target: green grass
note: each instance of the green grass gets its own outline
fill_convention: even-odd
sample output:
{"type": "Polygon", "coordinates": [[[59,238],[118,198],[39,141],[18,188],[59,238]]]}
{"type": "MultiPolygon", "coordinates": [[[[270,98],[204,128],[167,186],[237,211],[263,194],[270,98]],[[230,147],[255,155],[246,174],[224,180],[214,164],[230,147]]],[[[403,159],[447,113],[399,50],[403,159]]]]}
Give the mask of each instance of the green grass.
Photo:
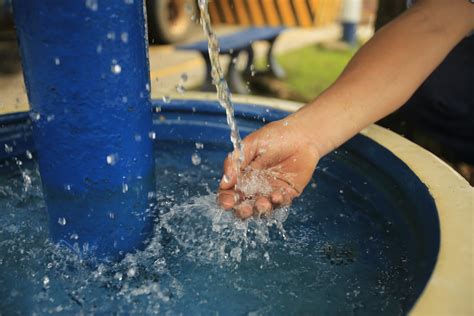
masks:
{"type": "Polygon", "coordinates": [[[305,101],[309,101],[313,99],[334,82],[343,69],[355,52],[355,49],[338,51],[339,50],[329,50],[314,45],[279,55],[277,58],[282,67],[286,70],[287,74],[285,81],[289,90],[294,93],[301,96],[305,101]]]}

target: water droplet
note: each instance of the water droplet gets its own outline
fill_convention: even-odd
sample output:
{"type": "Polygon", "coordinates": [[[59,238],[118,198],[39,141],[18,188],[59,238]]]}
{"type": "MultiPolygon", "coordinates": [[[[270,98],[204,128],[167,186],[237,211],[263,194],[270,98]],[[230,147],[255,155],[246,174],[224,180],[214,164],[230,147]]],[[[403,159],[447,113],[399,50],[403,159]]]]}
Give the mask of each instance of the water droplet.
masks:
{"type": "Polygon", "coordinates": [[[64,217],[60,217],[59,219],[58,217],[58,224],[62,225],[60,226],[65,226],[66,224],[66,219],[64,217]]]}
{"type": "Polygon", "coordinates": [[[134,138],[136,142],[140,142],[142,140],[142,136],[140,134],[136,133],[134,136],[134,138]]]}
{"type": "Polygon", "coordinates": [[[44,276],[42,281],[44,289],[45,288],[49,288],[50,280],[48,276],[44,276]]]}
{"type": "Polygon", "coordinates": [[[119,281],[122,281],[123,277],[123,274],[119,272],[116,272],[114,276],[114,280],[115,279],[119,281]]]}
{"type": "Polygon", "coordinates": [[[342,194],[345,192],[341,189],[340,191],[339,189],[339,193],[342,194]]]}
{"type": "Polygon", "coordinates": [[[54,57],[54,61],[55,65],[60,65],[60,59],[56,57],[55,59],[54,57]]]}
{"type": "Polygon", "coordinates": [[[148,135],[150,139],[154,140],[155,138],[156,140],[156,133],[154,131],[150,131],[148,135]]]}
{"type": "Polygon", "coordinates": [[[133,4],[134,2],[134,0],[124,0],[124,3],[127,4],[133,4]]]}
{"type": "Polygon", "coordinates": [[[107,39],[111,40],[115,40],[115,32],[111,31],[107,33],[107,39]]]}
{"type": "Polygon", "coordinates": [[[197,165],[196,166],[200,164],[201,162],[201,158],[199,154],[197,153],[193,153],[191,157],[191,158],[193,165],[197,165]]]}
{"type": "Polygon", "coordinates": [[[115,214],[112,212],[108,212],[108,216],[110,219],[114,219],[115,218],[115,214]]]}
{"type": "Polygon", "coordinates": [[[112,166],[116,164],[118,160],[118,154],[115,153],[113,154],[108,155],[106,159],[107,163],[108,164],[112,166]]]}
{"type": "Polygon", "coordinates": [[[317,186],[317,184],[315,183],[311,183],[311,188],[316,188],[317,186]]]}
{"type": "Polygon", "coordinates": [[[41,114],[37,112],[30,112],[30,116],[29,114],[31,120],[35,122],[40,120],[41,118],[41,114]]]}
{"type": "Polygon", "coordinates": [[[289,124],[289,122],[285,120],[283,123],[283,126],[288,126],[289,124]]]}
{"type": "Polygon", "coordinates": [[[162,97],[163,102],[166,103],[170,103],[171,102],[171,98],[168,96],[166,95],[162,97]]]}
{"type": "Polygon", "coordinates": [[[97,11],[98,9],[98,0],[86,0],[85,3],[86,7],[93,11],[97,11]]]}
{"type": "Polygon", "coordinates": [[[176,87],[176,91],[181,94],[183,94],[185,91],[185,89],[183,85],[182,84],[178,84],[176,87]]]}
{"type": "Polygon", "coordinates": [[[122,69],[120,65],[119,64],[115,64],[111,66],[111,69],[112,73],[116,74],[117,75],[121,73],[122,69]]]}
{"type": "Polygon", "coordinates": [[[238,262],[242,261],[241,260],[242,249],[239,247],[234,247],[230,252],[230,256],[235,260],[238,262]]]}
{"type": "Polygon", "coordinates": [[[64,185],[66,186],[64,187],[66,191],[70,191],[71,189],[71,185],[67,184],[68,185],[64,185]]]}
{"type": "Polygon", "coordinates": [[[127,276],[130,277],[134,277],[136,275],[136,271],[137,272],[135,267],[130,267],[127,271],[127,276]]]}
{"type": "Polygon", "coordinates": [[[195,145],[196,149],[203,149],[204,148],[204,144],[200,143],[201,142],[196,142],[195,145]]]}
{"type": "Polygon", "coordinates": [[[125,103],[129,102],[128,101],[128,100],[127,96],[123,96],[122,98],[122,102],[125,103]]]}
{"type": "Polygon", "coordinates": [[[127,43],[129,38],[128,33],[126,32],[122,32],[120,36],[121,39],[123,43],[127,43]]]}
{"type": "Polygon", "coordinates": [[[124,183],[122,185],[122,192],[125,193],[128,191],[128,184],[124,183]]]}
{"type": "Polygon", "coordinates": [[[266,253],[265,251],[264,256],[265,259],[268,263],[270,261],[270,257],[267,251],[266,253]]]}
{"type": "Polygon", "coordinates": [[[8,145],[9,144],[4,144],[4,149],[6,153],[10,153],[13,152],[13,147],[8,145]]]}
{"type": "Polygon", "coordinates": [[[27,158],[29,159],[33,159],[33,157],[32,153],[28,150],[27,149],[25,153],[27,158]]]}
{"type": "Polygon", "coordinates": [[[48,122],[50,122],[55,119],[55,115],[51,114],[52,115],[48,115],[46,119],[47,119],[48,122]]]}
{"type": "Polygon", "coordinates": [[[255,76],[256,72],[255,66],[256,65],[252,64],[250,66],[251,75],[252,77],[255,76]]]}
{"type": "Polygon", "coordinates": [[[99,44],[96,49],[96,52],[99,54],[101,54],[102,50],[103,49],[101,44],[99,44]]]}
{"type": "Polygon", "coordinates": [[[74,240],[78,240],[79,238],[78,234],[74,233],[70,235],[70,239],[74,240]]]}

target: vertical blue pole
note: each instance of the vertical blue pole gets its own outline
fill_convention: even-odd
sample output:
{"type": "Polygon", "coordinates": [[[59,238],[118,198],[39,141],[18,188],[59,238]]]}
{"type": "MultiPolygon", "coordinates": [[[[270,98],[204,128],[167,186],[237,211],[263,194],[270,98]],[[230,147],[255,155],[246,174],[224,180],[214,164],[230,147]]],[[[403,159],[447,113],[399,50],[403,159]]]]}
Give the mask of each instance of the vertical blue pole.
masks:
{"type": "Polygon", "coordinates": [[[143,0],[120,0],[108,1],[86,0],[14,0],[14,13],[33,125],[34,139],[37,150],[40,171],[49,217],[50,236],[56,242],[64,243],[84,253],[92,254],[103,260],[119,259],[124,253],[143,247],[152,229],[148,192],[154,191],[154,173],[153,144],[149,136],[152,120],[144,6],[143,0]]]}

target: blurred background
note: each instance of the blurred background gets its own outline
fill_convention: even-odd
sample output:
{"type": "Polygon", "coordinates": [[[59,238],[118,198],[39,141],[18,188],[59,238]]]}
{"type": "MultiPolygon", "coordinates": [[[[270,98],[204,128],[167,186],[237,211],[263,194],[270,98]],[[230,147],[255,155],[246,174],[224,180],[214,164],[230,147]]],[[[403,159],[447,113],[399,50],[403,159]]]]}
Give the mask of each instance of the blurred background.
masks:
{"type": "MultiPolygon", "coordinates": [[[[267,71],[271,66],[267,56],[270,43],[265,40],[252,42],[250,46],[254,57],[249,57],[248,50],[238,54],[222,54],[221,62],[227,70],[231,62],[245,87],[240,93],[307,102],[315,98],[335,80],[358,48],[372,36],[374,32],[406,9],[406,0],[209,0],[209,11],[215,31],[221,37],[237,35],[251,27],[269,28],[284,27],[271,50],[272,57],[284,71],[284,75],[276,76],[267,71]]],[[[150,70],[152,97],[167,99],[186,96],[189,91],[210,91],[206,81],[207,70],[205,60],[200,52],[189,48],[205,38],[199,23],[199,14],[196,0],[146,0],[148,19],[150,70]]],[[[0,0],[0,114],[29,110],[23,79],[12,14],[12,0],[0,0]]],[[[403,135],[424,146],[447,161],[473,184],[472,166],[450,156],[423,136],[410,135],[403,135]]],[[[100,5],[100,0],[85,0],[86,5],[91,4],[100,5]]],[[[394,126],[394,130],[405,133],[394,126]]]]}
{"type": "MultiPolygon", "coordinates": [[[[217,34],[223,36],[236,33],[251,26],[282,26],[286,28],[277,39],[275,44],[274,55],[286,72],[286,76],[280,80],[271,80],[271,78],[249,78],[249,93],[257,95],[269,95],[299,101],[307,101],[313,99],[337,77],[357,48],[373,34],[377,13],[378,0],[361,0],[356,43],[346,44],[341,41],[342,35],[341,13],[344,0],[285,0],[281,1],[265,0],[211,0],[209,4],[211,20],[217,34]],[[268,80],[270,86],[260,90],[262,80],[268,80]],[[304,9],[294,10],[302,4],[304,9]]],[[[199,14],[195,0],[147,0],[147,6],[150,52],[150,67],[153,97],[158,98],[176,93],[176,86],[182,86],[181,92],[193,90],[200,91],[206,75],[205,63],[198,51],[180,50],[177,46],[196,42],[205,38],[199,23],[199,14]]],[[[0,0],[0,113],[27,110],[28,106],[22,77],[21,66],[11,11],[11,0],[0,0]]],[[[255,53],[254,64],[255,69],[265,68],[265,55],[268,44],[264,42],[255,42],[252,47],[255,53]]],[[[235,61],[243,69],[247,64],[245,53],[235,61]]],[[[225,67],[231,61],[229,57],[224,55],[221,60],[225,67]]],[[[384,2],[405,2],[396,0],[384,2]]]]}

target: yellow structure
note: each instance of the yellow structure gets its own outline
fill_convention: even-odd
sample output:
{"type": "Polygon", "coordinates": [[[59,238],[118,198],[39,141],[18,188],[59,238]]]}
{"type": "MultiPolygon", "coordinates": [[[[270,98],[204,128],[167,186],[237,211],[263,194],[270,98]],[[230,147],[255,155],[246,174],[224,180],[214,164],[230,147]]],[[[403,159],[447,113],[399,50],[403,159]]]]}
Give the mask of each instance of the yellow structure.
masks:
{"type": "Polygon", "coordinates": [[[341,0],[210,0],[209,7],[211,18],[213,24],[229,24],[246,25],[263,26],[267,25],[272,26],[277,26],[284,25],[289,27],[294,26],[309,27],[326,25],[336,22],[340,10],[341,0]]]}

